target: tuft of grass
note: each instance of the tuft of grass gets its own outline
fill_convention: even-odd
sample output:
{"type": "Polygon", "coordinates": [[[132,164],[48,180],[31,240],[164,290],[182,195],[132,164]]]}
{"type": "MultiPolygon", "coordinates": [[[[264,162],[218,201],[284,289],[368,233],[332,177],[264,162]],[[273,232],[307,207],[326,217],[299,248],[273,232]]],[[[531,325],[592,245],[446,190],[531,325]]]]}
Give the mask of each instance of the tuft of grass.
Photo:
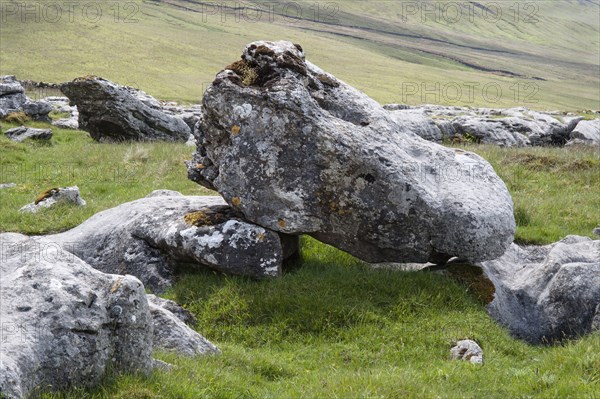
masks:
{"type": "Polygon", "coordinates": [[[18,111],[16,112],[12,112],[5,116],[4,121],[8,123],[22,125],[31,120],[31,118],[22,111],[18,111]]]}

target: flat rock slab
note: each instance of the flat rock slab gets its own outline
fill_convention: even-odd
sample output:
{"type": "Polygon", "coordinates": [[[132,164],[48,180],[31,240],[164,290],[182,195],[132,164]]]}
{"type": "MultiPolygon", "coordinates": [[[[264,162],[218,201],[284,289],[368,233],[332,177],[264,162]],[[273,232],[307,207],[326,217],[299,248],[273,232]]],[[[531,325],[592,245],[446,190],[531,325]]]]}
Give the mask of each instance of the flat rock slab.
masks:
{"type": "Polygon", "coordinates": [[[42,140],[47,140],[51,139],[52,135],[52,129],[39,129],[22,126],[20,127],[14,128],[7,130],[4,134],[11,140],[17,142],[22,142],[27,139],[42,140]]]}
{"type": "Polygon", "coordinates": [[[71,251],[95,268],[108,273],[136,275],[148,288],[160,293],[171,285],[174,272],[178,265],[207,268],[230,274],[257,277],[274,277],[280,275],[283,260],[298,251],[298,238],[285,236],[245,221],[228,207],[222,198],[205,196],[191,197],[168,191],[158,191],[145,198],[98,213],[80,225],[66,232],[47,237],[61,245],[72,246],[71,251]]]}
{"type": "Polygon", "coordinates": [[[190,179],[219,192],[231,206],[242,213],[247,220],[275,231],[290,234],[308,234],[371,263],[390,262],[443,262],[453,256],[474,260],[493,259],[503,254],[512,241],[515,228],[512,199],[505,185],[485,160],[473,153],[447,148],[424,140],[399,126],[385,109],[365,95],[305,60],[302,48],[289,42],[254,42],[245,47],[241,59],[219,73],[203,97],[203,113],[195,132],[198,147],[193,160],[187,165],[190,179]]]}
{"type": "Polygon", "coordinates": [[[70,99],[71,103],[76,105],[79,112],[79,128],[88,131],[94,140],[103,141],[178,141],[185,142],[188,138],[191,131],[183,119],[165,113],[157,100],[143,92],[129,87],[122,86],[98,77],[90,76],[76,79],[61,86],[61,91],[70,99]]]}
{"type": "Polygon", "coordinates": [[[21,208],[19,212],[30,213],[37,213],[40,209],[49,208],[61,203],[71,204],[78,206],[86,206],[86,201],[81,197],[79,189],[76,185],[71,187],[55,188],[47,190],[38,196],[38,198],[32,203],[26,205],[21,208]]]}

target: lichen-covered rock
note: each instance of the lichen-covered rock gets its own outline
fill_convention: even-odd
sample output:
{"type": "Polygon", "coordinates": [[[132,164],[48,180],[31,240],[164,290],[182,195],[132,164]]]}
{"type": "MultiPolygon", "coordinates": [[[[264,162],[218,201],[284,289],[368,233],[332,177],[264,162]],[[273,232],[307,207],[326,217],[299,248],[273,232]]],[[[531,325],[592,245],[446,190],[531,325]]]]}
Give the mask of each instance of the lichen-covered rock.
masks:
{"type": "Polygon", "coordinates": [[[92,386],[100,382],[109,369],[119,372],[147,372],[151,370],[153,327],[143,284],[133,277],[104,274],[91,268],[81,260],[51,241],[30,238],[16,234],[0,234],[3,258],[0,264],[0,318],[2,322],[2,342],[0,346],[0,397],[24,398],[36,388],[59,389],[71,386],[92,386]]]}
{"type": "Polygon", "coordinates": [[[79,189],[76,185],[72,187],[56,188],[48,189],[38,196],[38,197],[33,203],[23,206],[20,210],[20,212],[31,213],[36,213],[43,208],[49,208],[59,203],[66,203],[81,206],[86,206],[86,201],[81,197],[79,189]]]}
{"type": "Polygon", "coordinates": [[[246,46],[241,59],[219,73],[203,97],[203,114],[195,134],[198,145],[193,161],[188,164],[189,177],[200,184],[218,191],[232,207],[243,213],[246,219],[272,230],[292,234],[306,233],[369,262],[441,262],[454,255],[469,259],[492,259],[501,255],[511,243],[515,228],[512,200],[505,185],[485,160],[472,153],[443,147],[406,133],[381,106],[368,97],[305,60],[302,48],[289,42],[255,42],[246,46]]]}
{"type": "Polygon", "coordinates": [[[185,122],[180,118],[166,114],[162,110],[159,102],[147,94],[133,88],[121,86],[101,78],[92,76],[79,78],[61,85],[61,90],[79,110],[79,127],[89,132],[93,139],[100,141],[180,141],[185,142],[188,138],[191,131],[185,122]]]}
{"type": "Polygon", "coordinates": [[[0,76],[0,119],[11,113],[22,111],[33,119],[39,121],[50,122],[49,114],[52,109],[51,105],[44,101],[31,101],[25,94],[25,90],[19,81],[12,75],[0,76]]]}
{"type": "Polygon", "coordinates": [[[545,246],[533,246],[523,247],[513,244],[502,257],[495,260],[483,262],[482,267],[496,288],[495,298],[488,308],[491,315],[502,324],[506,326],[513,335],[532,343],[551,342],[580,336],[591,332],[595,327],[594,320],[600,320],[600,240],[594,241],[586,237],[570,236],[558,242],[545,246]]]}
{"type": "Polygon", "coordinates": [[[456,343],[456,345],[450,349],[451,359],[455,360],[459,360],[468,361],[474,364],[483,364],[483,351],[479,345],[475,341],[471,340],[461,340],[456,343]]]}
{"type": "Polygon", "coordinates": [[[136,276],[149,288],[160,293],[171,285],[174,272],[179,265],[209,268],[225,273],[255,277],[272,277],[280,275],[283,260],[298,250],[298,238],[285,236],[245,221],[219,197],[174,196],[172,192],[138,200],[98,213],[80,225],[66,232],[47,237],[58,243],[74,243],[73,252],[94,267],[107,273],[128,274],[136,276]]]}
{"type": "Polygon", "coordinates": [[[33,128],[22,126],[14,128],[5,131],[5,135],[11,140],[17,142],[22,142],[27,139],[40,140],[47,140],[51,139],[52,135],[52,129],[43,129],[33,128]]]}

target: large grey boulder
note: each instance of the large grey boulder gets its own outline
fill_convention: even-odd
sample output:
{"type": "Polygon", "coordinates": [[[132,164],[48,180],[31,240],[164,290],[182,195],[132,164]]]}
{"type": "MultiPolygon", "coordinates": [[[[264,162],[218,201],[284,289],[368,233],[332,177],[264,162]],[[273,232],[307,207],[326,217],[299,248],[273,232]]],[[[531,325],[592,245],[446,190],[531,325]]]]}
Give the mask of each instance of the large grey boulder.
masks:
{"type": "Polygon", "coordinates": [[[584,120],[579,122],[576,127],[571,133],[571,141],[568,142],[567,145],[579,144],[586,145],[600,145],[600,119],[593,120],[584,120]]]}
{"type": "Polygon", "coordinates": [[[245,47],[241,60],[219,73],[203,97],[203,115],[195,133],[198,147],[188,167],[189,178],[219,192],[230,205],[244,214],[247,220],[272,230],[290,234],[305,233],[369,262],[441,262],[452,256],[483,260],[501,256],[512,241],[515,228],[512,200],[505,185],[485,160],[473,153],[446,148],[419,138],[401,128],[384,108],[370,98],[306,61],[301,47],[288,42],[255,42],[245,47]]]}
{"type": "Polygon", "coordinates": [[[22,142],[27,139],[40,140],[47,140],[51,139],[52,135],[52,129],[43,129],[33,128],[22,126],[6,130],[4,134],[12,141],[18,142],[22,142]]]}
{"type": "Polygon", "coordinates": [[[280,275],[283,260],[298,250],[298,238],[281,235],[245,221],[219,197],[199,197],[174,195],[170,192],[165,196],[158,192],[149,197],[135,201],[98,213],[80,225],[66,232],[47,237],[60,244],[74,243],[72,251],[95,268],[108,273],[129,274],[136,276],[149,288],[159,293],[171,285],[174,273],[179,265],[213,269],[224,273],[257,277],[274,277],[280,275]]]}
{"type": "Polygon", "coordinates": [[[188,138],[191,130],[181,118],[169,115],[162,111],[160,103],[155,99],[145,93],[130,87],[125,87],[98,77],[90,76],[76,79],[61,86],[61,90],[79,110],[79,127],[89,132],[93,139],[100,141],[180,141],[185,142],[188,138]]]}
{"type": "Polygon", "coordinates": [[[36,388],[60,389],[72,386],[91,386],[99,383],[109,369],[126,372],[149,372],[152,366],[152,345],[153,333],[152,320],[142,283],[133,277],[104,274],[91,268],[82,261],[51,241],[39,240],[16,234],[0,234],[2,249],[0,296],[1,300],[2,340],[0,347],[0,396],[11,398],[24,398],[36,388]]]}
{"type": "Polygon", "coordinates": [[[513,244],[501,258],[481,263],[483,269],[496,288],[495,298],[488,308],[491,315],[502,324],[506,326],[513,335],[532,343],[551,342],[580,336],[600,328],[600,240],[594,241],[586,237],[570,236],[558,242],[545,246],[535,246],[523,247],[513,244]]]}
{"type": "Polygon", "coordinates": [[[433,119],[426,116],[422,110],[416,109],[400,109],[398,110],[391,110],[390,114],[397,124],[403,128],[403,131],[411,132],[426,140],[434,142],[442,142],[445,137],[442,130],[438,126],[433,119]]]}

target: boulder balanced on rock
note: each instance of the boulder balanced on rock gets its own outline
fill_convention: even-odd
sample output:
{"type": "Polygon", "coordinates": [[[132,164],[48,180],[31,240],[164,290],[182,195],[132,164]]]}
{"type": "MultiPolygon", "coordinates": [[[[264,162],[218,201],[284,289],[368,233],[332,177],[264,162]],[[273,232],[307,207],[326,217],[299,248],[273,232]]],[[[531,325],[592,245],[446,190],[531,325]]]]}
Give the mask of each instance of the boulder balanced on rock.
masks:
{"type": "Polygon", "coordinates": [[[232,207],[242,212],[246,219],[272,230],[292,234],[306,233],[369,262],[439,262],[455,256],[471,260],[492,259],[502,255],[512,241],[515,228],[512,200],[505,185],[485,160],[472,153],[443,147],[406,133],[378,103],[305,60],[302,48],[289,42],[272,42],[261,41],[247,45],[241,59],[219,73],[203,97],[203,114],[195,132],[198,148],[188,167],[189,177],[200,184],[218,191],[232,207]]]}
{"type": "Polygon", "coordinates": [[[189,137],[191,131],[183,119],[166,114],[161,110],[159,102],[150,96],[138,90],[122,86],[98,77],[91,76],[76,79],[61,86],[61,90],[79,110],[79,127],[89,132],[93,139],[100,141],[186,141],[189,137]]]}

